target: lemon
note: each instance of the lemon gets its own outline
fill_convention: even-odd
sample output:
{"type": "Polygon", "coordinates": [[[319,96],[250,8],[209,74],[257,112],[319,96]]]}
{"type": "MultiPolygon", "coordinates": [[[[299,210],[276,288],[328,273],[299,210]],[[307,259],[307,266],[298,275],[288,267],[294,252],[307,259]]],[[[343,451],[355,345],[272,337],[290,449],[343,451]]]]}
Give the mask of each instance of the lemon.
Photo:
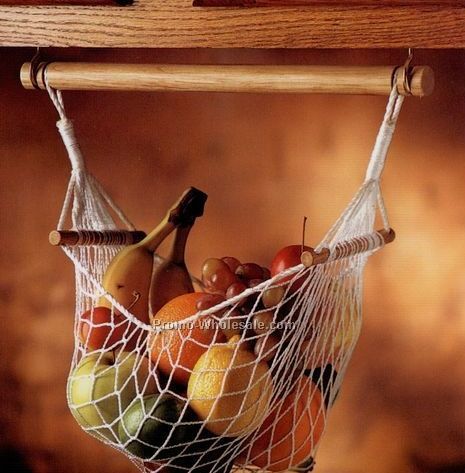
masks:
{"type": "Polygon", "coordinates": [[[217,435],[223,435],[227,437],[240,437],[248,435],[258,427],[266,417],[272,392],[272,382],[267,363],[259,360],[250,352],[245,350],[239,343],[241,337],[235,336],[226,344],[219,344],[211,346],[198,360],[194,367],[188,383],[188,395],[190,406],[205,423],[206,428],[217,435]]]}

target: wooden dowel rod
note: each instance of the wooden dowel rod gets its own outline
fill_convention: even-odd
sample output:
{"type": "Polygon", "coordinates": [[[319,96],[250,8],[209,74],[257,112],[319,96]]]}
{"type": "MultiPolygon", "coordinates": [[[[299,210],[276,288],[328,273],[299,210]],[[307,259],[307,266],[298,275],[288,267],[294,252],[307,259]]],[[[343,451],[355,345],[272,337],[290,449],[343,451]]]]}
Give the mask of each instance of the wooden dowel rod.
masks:
{"type": "Polygon", "coordinates": [[[383,245],[390,243],[395,240],[395,233],[393,229],[386,230],[382,229],[376,232],[381,241],[380,245],[371,246],[371,240],[370,235],[358,237],[336,244],[332,252],[332,254],[328,248],[323,248],[321,251],[317,252],[313,249],[303,252],[301,256],[301,261],[304,266],[309,267],[327,262],[329,259],[336,260],[351,256],[376,249],[383,245]]]}
{"type": "MultiPolygon", "coordinates": [[[[334,5],[341,6],[342,0],[193,0],[193,6],[202,7],[265,7],[290,6],[304,6],[327,5],[334,5]]],[[[344,0],[344,5],[380,5],[394,6],[399,5],[432,5],[439,6],[450,5],[459,6],[465,3],[463,0],[344,0]]]]}
{"type": "Polygon", "coordinates": [[[69,230],[65,231],[61,230],[55,230],[49,233],[49,243],[55,246],[88,246],[95,245],[99,246],[116,245],[128,245],[136,243],[142,240],[146,235],[146,233],[142,231],[127,231],[123,230],[107,231],[91,231],[85,230],[75,231],[69,230]]]}
{"type": "MultiPolygon", "coordinates": [[[[45,89],[44,79],[45,73],[49,84],[52,88],[63,90],[104,90],[127,91],[197,91],[220,92],[266,92],[389,95],[391,88],[391,83],[394,66],[337,66],[217,65],[164,65],[140,64],[76,63],[53,62],[40,64],[34,72],[39,89],[45,89]]],[[[429,95],[434,87],[434,74],[431,68],[427,66],[414,67],[409,75],[412,95],[417,96],[429,95]]],[[[31,79],[31,63],[25,63],[21,69],[21,82],[26,89],[35,88],[31,79]]],[[[401,72],[397,77],[397,87],[401,95],[407,95],[401,72]]]]}

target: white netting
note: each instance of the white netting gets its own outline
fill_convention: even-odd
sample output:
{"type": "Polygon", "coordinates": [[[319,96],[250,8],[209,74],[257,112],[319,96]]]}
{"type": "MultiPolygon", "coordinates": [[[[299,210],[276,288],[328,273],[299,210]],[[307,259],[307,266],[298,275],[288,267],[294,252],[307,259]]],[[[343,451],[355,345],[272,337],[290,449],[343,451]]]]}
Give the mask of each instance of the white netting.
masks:
{"type": "MultiPolygon", "coordinates": [[[[324,263],[308,267],[298,264],[270,277],[267,270],[258,271],[255,265],[242,265],[236,276],[218,260],[210,260],[203,268],[203,286],[195,292],[183,263],[183,250],[189,230],[199,212],[189,221],[166,218],[142,243],[128,246],[65,246],[64,250],[74,263],[76,271],[75,349],[68,384],[68,403],[77,422],[90,434],[127,454],[142,471],[228,472],[232,469],[283,471],[287,470],[308,471],[313,468],[313,458],[360,331],[362,275],[366,259],[385,242],[374,230],[375,216],[378,208],[386,230],[389,225],[379,186],[379,179],[402,101],[393,89],[371,159],[365,182],[316,250],[329,251],[329,259],[324,263]],[[174,249],[164,264],[155,254],[156,246],[171,232],[175,234],[174,249]],[[206,296],[202,290],[220,294],[206,296]]],[[[94,177],[87,172],[59,93],[48,90],[60,114],[58,125],[72,162],[72,174],[58,228],[63,230],[69,213],[73,230],[116,230],[113,213],[131,230],[133,226],[105,193],[94,177]]],[[[238,263],[230,259],[228,264],[233,267],[238,263]]],[[[175,208],[186,203],[181,199],[175,208]]]]}

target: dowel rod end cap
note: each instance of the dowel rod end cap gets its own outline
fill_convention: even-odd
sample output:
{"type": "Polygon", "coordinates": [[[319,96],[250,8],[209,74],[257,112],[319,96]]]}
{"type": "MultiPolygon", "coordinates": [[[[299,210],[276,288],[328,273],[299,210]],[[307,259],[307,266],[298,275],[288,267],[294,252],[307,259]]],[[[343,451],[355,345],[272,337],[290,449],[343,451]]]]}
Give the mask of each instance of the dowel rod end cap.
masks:
{"type": "Polygon", "coordinates": [[[54,246],[58,246],[61,244],[62,238],[60,232],[56,230],[54,230],[49,233],[49,243],[54,246]]]}

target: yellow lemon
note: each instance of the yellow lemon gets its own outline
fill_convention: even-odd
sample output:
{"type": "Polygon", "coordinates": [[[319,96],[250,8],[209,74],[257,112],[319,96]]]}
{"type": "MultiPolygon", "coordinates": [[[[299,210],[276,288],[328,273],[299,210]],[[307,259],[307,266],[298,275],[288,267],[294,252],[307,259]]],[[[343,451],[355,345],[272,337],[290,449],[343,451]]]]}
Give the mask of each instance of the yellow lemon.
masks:
{"type": "Polygon", "coordinates": [[[212,345],[198,360],[190,377],[187,390],[190,406],[205,423],[206,428],[215,434],[230,437],[240,437],[248,435],[260,425],[268,413],[269,404],[272,393],[272,379],[266,362],[260,361],[250,352],[245,350],[239,343],[240,337],[235,335],[225,344],[212,345]]]}

